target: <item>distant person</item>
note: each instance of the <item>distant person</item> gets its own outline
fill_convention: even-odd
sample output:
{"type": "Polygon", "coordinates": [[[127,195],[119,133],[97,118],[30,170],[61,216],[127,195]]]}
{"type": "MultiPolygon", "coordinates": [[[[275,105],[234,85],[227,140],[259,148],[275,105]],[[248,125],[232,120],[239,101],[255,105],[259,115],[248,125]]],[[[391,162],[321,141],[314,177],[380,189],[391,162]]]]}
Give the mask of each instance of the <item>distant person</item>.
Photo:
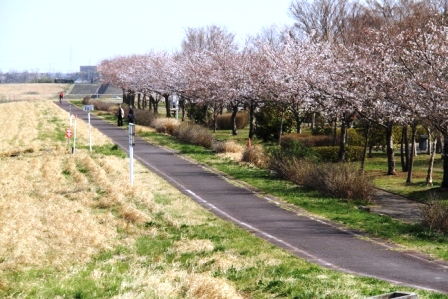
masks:
{"type": "Polygon", "coordinates": [[[135,119],[134,113],[132,108],[129,108],[128,117],[128,123],[134,123],[135,119]]]}
{"type": "Polygon", "coordinates": [[[64,93],[61,91],[59,94],[59,99],[60,103],[61,103],[64,96],[64,93]]]}
{"type": "Polygon", "coordinates": [[[118,122],[118,126],[123,126],[124,111],[120,103],[119,108],[117,114],[118,122]]]}

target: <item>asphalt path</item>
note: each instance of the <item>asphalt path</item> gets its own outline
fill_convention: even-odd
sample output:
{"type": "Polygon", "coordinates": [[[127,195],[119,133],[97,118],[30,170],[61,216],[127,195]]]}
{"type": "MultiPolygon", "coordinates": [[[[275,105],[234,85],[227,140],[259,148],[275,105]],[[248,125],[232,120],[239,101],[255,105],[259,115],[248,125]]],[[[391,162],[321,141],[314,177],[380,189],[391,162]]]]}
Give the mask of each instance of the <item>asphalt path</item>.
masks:
{"type": "MultiPolygon", "coordinates": [[[[400,285],[435,291],[448,294],[448,263],[433,261],[428,257],[417,253],[400,251],[384,242],[367,238],[359,233],[347,230],[332,223],[308,215],[297,209],[285,208],[283,203],[267,196],[261,196],[243,185],[239,186],[225,177],[178,155],[175,151],[153,145],[136,137],[132,157],[160,176],[205,208],[222,218],[230,221],[258,236],[286,250],[299,257],[328,268],[358,275],[376,278],[400,285]]],[[[123,150],[129,154],[129,135],[126,127],[118,127],[91,114],[91,125],[112,139],[123,150]]],[[[63,101],[60,107],[77,115],[78,119],[88,120],[88,113],[63,101]]]]}

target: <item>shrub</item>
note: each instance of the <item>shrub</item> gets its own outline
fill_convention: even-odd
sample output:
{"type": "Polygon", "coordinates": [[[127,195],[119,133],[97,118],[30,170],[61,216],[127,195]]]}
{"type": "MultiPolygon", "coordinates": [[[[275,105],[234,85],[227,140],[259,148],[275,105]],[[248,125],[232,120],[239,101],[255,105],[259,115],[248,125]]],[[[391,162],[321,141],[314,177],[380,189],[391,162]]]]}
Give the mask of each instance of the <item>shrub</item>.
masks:
{"type": "MultiPolygon", "coordinates": [[[[255,130],[255,134],[258,138],[263,140],[265,142],[278,140],[279,134],[279,130],[281,123],[282,115],[281,110],[281,106],[273,104],[267,104],[261,108],[255,114],[256,123],[255,130]]],[[[290,133],[293,128],[295,123],[293,115],[287,111],[284,115],[283,121],[282,132],[285,133],[290,133]]]]}
{"type": "Polygon", "coordinates": [[[135,119],[135,123],[140,125],[145,126],[151,127],[154,121],[159,118],[159,115],[148,110],[139,109],[135,109],[134,111],[135,119]]]}
{"type": "Polygon", "coordinates": [[[349,200],[360,200],[369,202],[374,191],[374,187],[369,178],[359,171],[355,165],[347,163],[319,163],[310,159],[278,154],[274,152],[269,161],[269,168],[282,177],[296,184],[311,188],[336,197],[349,200]]]}
{"type": "Polygon", "coordinates": [[[174,136],[178,139],[182,141],[187,143],[194,144],[202,146],[206,148],[212,148],[213,140],[213,136],[209,130],[201,125],[195,124],[181,123],[174,131],[174,136]]]}
{"type": "Polygon", "coordinates": [[[326,163],[324,164],[316,164],[315,167],[310,168],[308,173],[304,181],[304,186],[309,187],[339,198],[350,200],[360,200],[370,202],[372,199],[372,195],[374,192],[374,187],[370,179],[365,175],[359,171],[355,165],[347,163],[326,163]]]}
{"type": "Polygon", "coordinates": [[[268,158],[264,151],[263,147],[260,145],[254,145],[250,147],[248,147],[243,151],[242,161],[246,162],[251,163],[260,168],[266,168],[268,164],[268,158]]]}
{"type": "MultiPolygon", "coordinates": [[[[218,129],[223,130],[232,130],[233,126],[231,122],[231,113],[225,113],[227,114],[219,115],[217,119],[217,123],[218,129]]],[[[248,112],[244,111],[241,111],[236,114],[235,119],[237,129],[242,129],[246,127],[249,123],[249,116],[248,112]]]]}
{"type": "Polygon", "coordinates": [[[291,142],[300,141],[303,145],[308,147],[325,146],[333,146],[334,141],[336,145],[339,144],[339,138],[333,139],[335,138],[331,135],[312,135],[308,134],[292,133],[294,134],[289,134],[282,136],[281,145],[283,147],[288,147],[291,142]]]}
{"type": "Polygon", "coordinates": [[[346,160],[350,162],[361,161],[364,151],[364,147],[362,146],[349,146],[345,148],[347,152],[346,155],[346,160]]]}
{"type": "Polygon", "coordinates": [[[179,120],[172,118],[157,118],[152,121],[152,125],[158,133],[162,133],[166,134],[173,135],[176,128],[179,124],[179,120]]]}
{"type": "Polygon", "coordinates": [[[315,163],[304,159],[300,159],[292,157],[287,158],[281,157],[278,157],[269,159],[269,168],[274,171],[280,176],[298,185],[304,185],[306,177],[309,175],[311,168],[315,167],[315,163]]]}
{"type": "Polygon", "coordinates": [[[89,96],[84,96],[82,100],[82,104],[85,105],[89,105],[91,100],[91,97],[89,96]]]}
{"type": "Polygon", "coordinates": [[[270,149],[270,154],[273,158],[278,157],[293,158],[291,157],[300,158],[316,158],[313,148],[305,146],[300,140],[288,139],[283,142],[281,146],[270,149]]]}
{"type": "Polygon", "coordinates": [[[334,128],[329,126],[322,125],[316,125],[311,131],[313,135],[329,135],[333,134],[334,130],[334,128]]]}
{"type": "Polygon", "coordinates": [[[339,150],[339,146],[321,146],[323,147],[318,147],[314,148],[314,149],[316,153],[321,159],[322,161],[326,161],[328,162],[333,161],[333,162],[338,160],[339,150]]]}
{"type": "Polygon", "coordinates": [[[212,115],[211,111],[207,108],[207,105],[205,105],[198,103],[193,103],[189,102],[186,106],[187,113],[187,117],[191,120],[192,120],[196,123],[201,124],[208,124],[212,118],[212,115]]]}
{"type": "Polygon", "coordinates": [[[98,111],[111,111],[116,110],[118,106],[114,103],[107,103],[102,101],[96,100],[92,101],[89,102],[94,105],[94,109],[98,111]]]}
{"type": "MultiPolygon", "coordinates": [[[[322,161],[333,162],[337,161],[339,157],[339,151],[340,147],[338,146],[320,146],[322,147],[317,147],[313,148],[313,149],[317,156],[319,156],[322,161]]],[[[359,161],[362,159],[362,155],[364,150],[364,148],[359,146],[347,146],[346,149],[346,161],[351,162],[355,161],[359,161]]]]}
{"type": "Polygon", "coordinates": [[[219,153],[239,153],[243,152],[243,146],[239,144],[232,140],[228,141],[215,143],[213,147],[216,152],[219,153]]]}
{"type": "Polygon", "coordinates": [[[308,134],[292,133],[294,134],[290,134],[282,136],[282,139],[281,144],[283,148],[283,146],[287,146],[292,142],[298,140],[308,147],[325,146],[333,146],[333,143],[338,144],[339,142],[339,138],[333,139],[335,138],[331,135],[312,135],[308,134]]]}
{"type": "Polygon", "coordinates": [[[426,205],[422,205],[421,209],[422,215],[422,223],[427,226],[431,229],[434,229],[443,232],[448,232],[448,202],[441,201],[434,197],[434,194],[431,194],[429,199],[426,205]]]}
{"type": "Polygon", "coordinates": [[[363,147],[365,142],[365,136],[361,133],[364,133],[360,131],[353,128],[350,128],[348,131],[348,145],[351,146],[358,146],[363,147]]]}

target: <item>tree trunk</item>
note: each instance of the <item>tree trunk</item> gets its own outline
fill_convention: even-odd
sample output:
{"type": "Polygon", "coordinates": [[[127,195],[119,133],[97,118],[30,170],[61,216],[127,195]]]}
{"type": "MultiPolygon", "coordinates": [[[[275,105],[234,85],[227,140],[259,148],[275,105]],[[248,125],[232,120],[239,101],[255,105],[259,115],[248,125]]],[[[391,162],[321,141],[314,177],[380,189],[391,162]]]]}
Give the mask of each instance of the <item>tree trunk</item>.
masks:
{"type": "Polygon", "coordinates": [[[138,109],[141,109],[141,93],[138,93],[138,99],[137,103],[139,103],[137,105],[138,109]]]}
{"type": "Polygon", "coordinates": [[[171,116],[171,103],[169,97],[169,96],[170,95],[166,94],[161,95],[163,96],[165,100],[166,116],[168,118],[172,117],[171,116]]]}
{"type": "Polygon", "coordinates": [[[430,139],[431,133],[431,129],[427,128],[426,129],[428,138],[427,145],[427,149],[426,153],[430,155],[431,153],[432,155],[432,143],[430,139]]]}
{"type": "Polygon", "coordinates": [[[444,188],[448,188],[448,130],[447,130],[443,132],[443,147],[442,151],[443,163],[443,177],[441,187],[444,188]]]}
{"type": "Polygon", "coordinates": [[[311,121],[311,128],[309,129],[313,130],[315,126],[315,114],[313,111],[311,121]]]}
{"type": "Polygon", "coordinates": [[[182,113],[181,120],[184,121],[185,119],[185,104],[186,100],[182,97],[179,98],[179,103],[182,113]]]}
{"type": "Polygon", "coordinates": [[[403,172],[407,172],[409,167],[409,148],[408,131],[408,127],[409,126],[405,125],[402,128],[402,135],[401,150],[400,154],[401,160],[402,170],[403,172]]]}
{"type": "MultiPolygon", "coordinates": [[[[433,175],[432,177],[433,171],[434,163],[436,152],[436,150],[437,138],[433,138],[432,142],[431,140],[431,149],[429,162],[427,174],[426,179],[426,185],[428,186],[432,186],[433,184],[433,175]]],[[[429,141],[430,135],[428,135],[428,141],[429,141]]],[[[428,148],[430,143],[430,142],[428,142],[428,148]]]]}
{"type": "Polygon", "coordinates": [[[158,109],[158,104],[160,100],[159,99],[155,99],[155,98],[151,96],[153,108],[153,112],[156,114],[159,114],[158,109]]]}
{"type": "Polygon", "coordinates": [[[298,134],[302,133],[302,121],[300,117],[300,115],[298,115],[294,118],[296,118],[296,129],[297,133],[300,133],[298,134]]]}
{"type": "Polygon", "coordinates": [[[300,134],[302,132],[301,128],[303,127],[301,126],[303,121],[302,121],[300,116],[300,112],[295,109],[293,110],[292,111],[293,115],[296,122],[296,132],[300,134]]]}
{"type": "Polygon", "coordinates": [[[218,115],[220,111],[220,109],[216,107],[213,107],[213,118],[214,116],[213,123],[214,121],[213,132],[215,133],[217,132],[218,122],[217,117],[218,119],[218,115]]]}
{"type": "Polygon", "coordinates": [[[131,107],[134,108],[135,106],[135,92],[132,91],[129,95],[129,100],[128,104],[130,108],[131,107]]]}
{"type": "Polygon", "coordinates": [[[149,98],[149,111],[151,111],[155,113],[154,108],[154,104],[155,100],[153,96],[150,93],[149,98]]]}
{"type": "Polygon", "coordinates": [[[130,101],[130,91],[128,91],[125,95],[123,99],[124,103],[127,105],[129,105],[130,101]]]}
{"type": "Polygon", "coordinates": [[[367,152],[369,139],[370,127],[371,127],[369,122],[365,130],[366,134],[365,135],[365,139],[363,153],[362,157],[360,170],[363,172],[364,172],[364,169],[367,152]]]}
{"type": "Polygon", "coordinates": [[[255,134],[255,127],[254,123],[255,119],[254,117],[255,109],[255,105],[252,100],[249,109],[249,138],[252,140],[255,134]]]}
{"type": "Polygon", "coordinates": [[[339,148],[338,161],[341,162],[345,162],[346,160],[346,141],[347,131],[348,131],[346,118],[344,113],[342,118],[341,129],[340,144],[339,142],[340,147],[339,148]]]}
{"type": "Polygon", "coordinates": [[[143,93],[142,102],[142,108],[143,110],[146,109],[147,105],[147,100],[146,93],[143,93]]]}
{"type": "Polygon", "coordinates": [[[284,117],[286,109],[286,105],[282,105],[281,121],[280,124],[279,128],[278,135],[277,145],[280,145],[281,143],[282,132],[283,130],[284,117]]]}
{"type": "Polygon", "coordinates": [[[333,134],[333,141],[332,145],[335,146],[336,146],[337,134],[337,117],[334,121],[333,134]]]}
{"type": "Polygon", "coordinates": [[[386,151],[387,155],[388,169],[387,175],[396,175],[395,162],[394,156],[393,139],[393,134],[392,125],[388,125],[386,128],[386,147],[387,147],[386,151]]]}
{"type": "MultiPolygon", "coordinates": [[[[411,141],[412,143],[411,152],[408,165],[408,171],[406,183],[411,184],[412,182],[412,176],[413,166],[416,148],[415,147],[415,137],[417,128],[416,124],[412,124],[411,127],[411,141]]],[[[408,144],[407,147],[409,147],[408,144]]]]}

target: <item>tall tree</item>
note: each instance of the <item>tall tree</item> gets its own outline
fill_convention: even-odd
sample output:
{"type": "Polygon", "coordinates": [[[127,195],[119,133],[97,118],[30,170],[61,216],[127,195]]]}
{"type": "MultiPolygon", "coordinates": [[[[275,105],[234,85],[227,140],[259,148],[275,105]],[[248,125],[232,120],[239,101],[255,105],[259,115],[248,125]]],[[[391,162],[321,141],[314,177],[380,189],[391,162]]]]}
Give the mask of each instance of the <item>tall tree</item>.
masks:
{"type": "Polygon", "coordinates": [[[330,41],[328,42],[339,41],[345,38],[346,32],[350,18],[357,14],[358,8],[357,4],[348,0],[295,0],[290,3],[289,10],[291,15],[296,20],[295,27],[304,35],[312,37],[318,41],[330,41]]]}

